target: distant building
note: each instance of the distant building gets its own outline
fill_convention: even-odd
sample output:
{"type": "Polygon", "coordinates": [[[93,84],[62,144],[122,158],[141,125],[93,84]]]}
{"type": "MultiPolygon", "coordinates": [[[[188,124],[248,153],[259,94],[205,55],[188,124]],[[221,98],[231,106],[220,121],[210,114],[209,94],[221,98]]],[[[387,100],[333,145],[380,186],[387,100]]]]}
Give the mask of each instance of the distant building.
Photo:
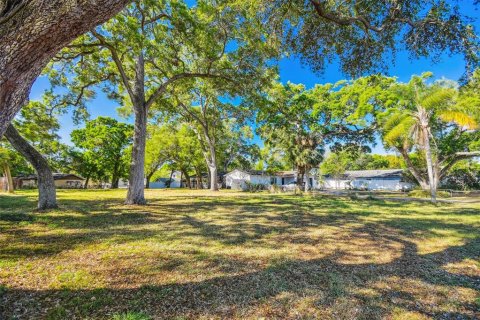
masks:
{"type": "Polygon", "coordinates": [[[409,189],[413,188],[413,184],[405,181],[403,177],[403,169],[388,169],[386,170],[365,170],[347,171],[339,177],[333,177],[329,175],[324,175],[320,186],[325,189],[350,189],[373,190],[384,190],[395,191],[409,189]]]}
{"type": "MultiPolygon", "coordinates": [[[[84,178],[74,174],[53,173],[54,183],[57,188],[70,188],[74,189],[79,188],[83,188],[85,180],[84,178]]],[[[17,180],[19,188],[34,188],[38,187],[38,178],[36,174],[32,175],[16,177],[15,180],[17,180]]]]}
{"type": "MultiPolygon", "coordinates": [[[[304,176],[303,184],[308,183],[310,189],[351,189],[374,190],[398,190],[411,189],[414,185],[403,180],[403,169],[383,170],[369,170],[347,171],[339,177],[334,177],[327,175],[323,175],[319,178],[316,169],[313,169],[308,176],[304,176]]],[[[252,170],[242,170],[236,169],[226,175],[226,187],[233,189],[245,189],[247,183],[260,184],[266,186],[274,185],[287,187],[296,184],[298,175],[296,171],[284,171],[271,174],[264,171],[252,170]]]]}
{"type": "Polygon", "coordinates": [[[237,169],[231,172],[230,172],[225,175],[225,183],[227,188],[236,189],[245,189],[247,183],[257,184],[268,185],[272,184],[272,176],[264,171],[254,170],[241,170],[237,169]]]}
{"type": "Polygon", "coordinates": [[[180,188],[182,184],[183,176],[182,178],[182,173],[179,171],[174,171],[171,176],[171,180],[170,178],[158,178],[157,180],[150,182],[149,188],[153,189],[170,188],[180,188]]]}

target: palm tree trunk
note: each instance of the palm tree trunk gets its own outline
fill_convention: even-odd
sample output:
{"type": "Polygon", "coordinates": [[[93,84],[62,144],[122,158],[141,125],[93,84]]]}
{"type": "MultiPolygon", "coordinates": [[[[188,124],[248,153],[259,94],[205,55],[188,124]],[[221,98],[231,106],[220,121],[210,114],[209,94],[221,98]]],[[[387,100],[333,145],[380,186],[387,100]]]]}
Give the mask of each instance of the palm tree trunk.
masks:
{"type": "Polygon", "coordinates": [[[429,181],[430,190],[431,196],[431,201],[436,204],[436,186],[433,167],[433,163],[430,143],[428,130],[426,127],[422,127],[424,139],[424,146],[427,165],[427,170],[429,181]]]}

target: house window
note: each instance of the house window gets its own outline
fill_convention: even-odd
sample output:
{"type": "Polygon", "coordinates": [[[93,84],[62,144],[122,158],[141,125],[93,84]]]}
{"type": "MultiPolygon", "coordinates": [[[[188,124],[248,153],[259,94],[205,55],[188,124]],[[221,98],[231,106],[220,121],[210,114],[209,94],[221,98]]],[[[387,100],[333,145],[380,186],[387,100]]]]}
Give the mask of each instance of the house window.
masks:
{"type": "Polygon", "coordinates": [[[285,183],[285,178],[282,178],[281,183],[283,186],[285,183]]]}
{"type": "Polygon", "coordinates": [[[309,185],[312,186],[313,186],[313,178],[309,178],[309,185]]]}
{"type": "Polygon", "coordinates": [[[271,185],[276,184],[276,178],[274,177],[272,177],[270,183],[273,184],[271,185]]]}

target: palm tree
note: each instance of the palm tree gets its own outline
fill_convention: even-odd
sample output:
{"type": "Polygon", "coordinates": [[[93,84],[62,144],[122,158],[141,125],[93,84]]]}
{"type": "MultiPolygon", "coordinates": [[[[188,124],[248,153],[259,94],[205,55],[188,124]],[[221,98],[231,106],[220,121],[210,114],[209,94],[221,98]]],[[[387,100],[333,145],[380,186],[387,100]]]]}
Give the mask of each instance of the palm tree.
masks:
{"type": "Polygon", "coordinates": [[[383,139],[387,146],[394,147],[403,157],[410,171],[420,184],[422,188],[430,190],[432,202],[436,202],[436,192],[440,179],[440,164],[437,151],[435,138],[432,132],[432,128],[438,126],[439,122],[455,124],[459,127],[469,130],[477,128],[477,124],[470,112],[459,100],[458,90],[453,86],[447,86],[436,83],[431,86],[424,81],[430,77],[431,73],[426,73],[421,76],[415,76],[406,84],[396,84],[392,89],[398,101],[383,114],[383,139]],[[426,162],[428,182],[422,176],[421,172],[413,165],[408,152],[413,146],[424,152],[426,162]]]}

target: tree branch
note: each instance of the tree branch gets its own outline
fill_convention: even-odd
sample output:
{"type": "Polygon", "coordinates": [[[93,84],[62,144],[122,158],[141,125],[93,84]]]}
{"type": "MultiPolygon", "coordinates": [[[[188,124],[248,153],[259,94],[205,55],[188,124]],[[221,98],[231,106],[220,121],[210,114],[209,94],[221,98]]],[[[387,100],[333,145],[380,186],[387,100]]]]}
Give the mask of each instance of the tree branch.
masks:
{"type": "Polygon", "coordinates": [[[127,91],[129,95],[132,100],[135,99],[135,96],[129,81],[130,81],[124,69],[115,47],[109,43],[107,41],[104,36],[103,36],[93,29],[91,32],[100,42],[100,43],[110,51],[112,58],[114,61],[121,76],[122,81],[127,90],[127,91]]]}
{"type": "Polygon", "coordinates": [[[146,103],[146,108],[149,109],[150,107],[155,101],[157,99],[163,94],[164,94],[168,87],[170,85],[179,80],[189,78],[219,78],[224,76],[210,74],[208,73],[182,73],[173,76],[165,82],[159,87],[157,89],[148,99],[146,103]]]}

